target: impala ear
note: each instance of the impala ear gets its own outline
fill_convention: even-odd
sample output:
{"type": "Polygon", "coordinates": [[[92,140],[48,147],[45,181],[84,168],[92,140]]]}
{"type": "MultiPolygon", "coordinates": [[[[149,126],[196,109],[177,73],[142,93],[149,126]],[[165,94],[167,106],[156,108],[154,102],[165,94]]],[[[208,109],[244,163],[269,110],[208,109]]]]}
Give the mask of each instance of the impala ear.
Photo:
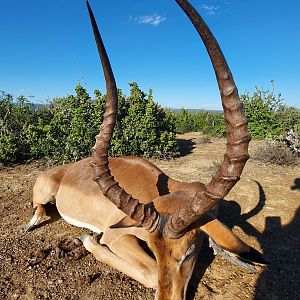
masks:
{"type": "Polygon", "coordinates": [[[232,262],[238,265],[247,269],[252,272],[256,272],[253,263],[257,263],[263,265],[269,265],[269,263],[262,254],[253,248],[249,246],[241,240],[227,227],[222,223],[215,218],[199,228],[210,236],[210,247],[213,248],[215,254],[219,255],[232,262]]]}
{"type": "Polygon", "coordinates": [[[213,250],[215,255],[219,255],[221,256],[230,262],[236,265],[246,269],[251,273],[256,273],[256,271],[255,264],[259,264],[262,265],[267,266],[270,264],[260,252],[249,246],[249,251],[240,253],[237,253],[231,252],[221,247],[210,237],[209,238],[209,245],[213,250]]]}
{"type": "Polygon", "coordinates": [[[129,216],[125,216],[122,220],[115,224],[110,226],[109,228],[112,229],[124,228],[137,227],[142,227],[142,225],[137,223],[136,221],[132,220],[129,216]]]}

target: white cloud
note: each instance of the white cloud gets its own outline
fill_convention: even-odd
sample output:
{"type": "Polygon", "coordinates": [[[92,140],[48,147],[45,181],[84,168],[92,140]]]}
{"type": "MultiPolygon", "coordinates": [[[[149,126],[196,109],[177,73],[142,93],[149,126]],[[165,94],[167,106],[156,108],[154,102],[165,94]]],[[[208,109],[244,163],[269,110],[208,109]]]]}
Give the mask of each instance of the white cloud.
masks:
{"type": "MultiPolygon", "coordinates": [[[[156,14],[152,14],[154,15],[150,15],[142,16],[134,18],[134,21],[138,24],[147,24],[151,25],[155,27],[159,25],[161,23],[166,20],[166,18],[158,15],[156,14]]],[[[130,17],[130,22],[132,19],[132,17],[130,17]]]]}
{"type": "Polygon", "coordinates": [[[203,9],[207,12],[208,15],[216,15],[217,11],[219,10],[219,6],[210,5],[210,6],[206,4],[202,4],[201,7],[203,9]]]}

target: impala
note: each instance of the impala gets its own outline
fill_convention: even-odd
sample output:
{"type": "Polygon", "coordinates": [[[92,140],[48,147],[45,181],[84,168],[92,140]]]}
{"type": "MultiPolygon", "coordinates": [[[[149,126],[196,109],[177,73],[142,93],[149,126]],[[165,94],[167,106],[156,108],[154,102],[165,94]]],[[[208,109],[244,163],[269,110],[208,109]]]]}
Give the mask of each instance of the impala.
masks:
{"type": "Polygon", "coordinates": [[[106,109],[100,132],[97,136],[95,145],[92,150],[92,156],[75,163],[55,167],[41,174],[33,187],[33,205],[36,210],[32,218],[26,227],[27,231],[47,218],[44,205],[49,202],[55,202],[58,210],[63,219],[73,225],[86,228],[102,235],[99,242],[90,235],[82,235],[81,239],[85,248],[93,254],[96,259],[109,265],[124,273],[148,287],[156,289],[156,299],[165,300],[185,299],[187,286],[205,235],[210,237],[215,248],[238,260],[265,264],[264,257],[257,251],[244,243],[229,229],[213,216],[210,211],[219,201],[224,198],[239,179],[248,157],[248,146],[250,139],[247,128],[247,123],[232,75],[218,44],[210,30],[199,14],[187,0],[176,0],[198,32],[209,54],[218,83],[227,125],[227,147],[224,159],[219,170],[207,185],[197,182],[181,182],[170,178],[154,165],[143,158],[133,157],[107,158],[116,118],[117,106],[117,88],[109,60],[95,20],[88,1],[87,5],[96,42],[105,77],[107,92],[106,109]],[[154,255],[141,246],[141,241],[145,242],[154,255]]]}

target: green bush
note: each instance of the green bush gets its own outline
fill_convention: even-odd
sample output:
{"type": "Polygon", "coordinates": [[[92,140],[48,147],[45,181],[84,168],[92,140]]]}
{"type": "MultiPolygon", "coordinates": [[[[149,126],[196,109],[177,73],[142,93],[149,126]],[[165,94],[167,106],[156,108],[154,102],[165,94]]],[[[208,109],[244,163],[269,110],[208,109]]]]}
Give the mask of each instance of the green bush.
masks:
{"type": "Polygon", "coordinates": [[[202,132],[206,134],[214,135],[219,136],[224,136],[226,133],[226,125],[224,119],[224,114],[222,113],[203,112],[201,113],[196,114],[196,119],[198,128],[202,128],[202,132]]]}
{"type": "Polygon", "coordinates": [[[254,139],[274,138],[280,135],[285,135],[289,129],[293,129],[299,133],[300,125],[300,111],[295,108],[284,105],[280,92],[277,96],[274,93],[274,87],[273,85],[272,92],[257,88],[251,97],[248,93],[241,95],[241,99],[243,103],[246,116],[248,123],[249,132],[254,139]]]}
{"type": "Polygon", "coordinates": [[[26,138],[25,133],[27,128],[32,121],[34,117],[34,110],[32,104],[28,102],[26,98],[22,96],[18,97],[16,103],[14,103],[12,95],[1,92],[0,95],[0,162],[14,162],[19,160],[23,158],[29,158],[29,151],[28,146],[26,142],[26,138]]]}
{"type": "MultiPolygon", "coordinates": [[[[106,95],[101,94],[97,89],[93,100],[84,88],[78,85],[75,90],[75,95],[54,99],[45,105],[37,108],[23,96],[18,97],[15,102],[10,94],[0,92],[0,163],[16,162],[33,158],[50,158],[58,162],[75,161],[90,154],[90,149],[93,145],[101,123],[106,95]]],[[[226,127],[223,113],[215,113],[202,111],[195,113],[191,113],[187,110],[183,109],[178,113],[163,109],[153,101],[152,89],[147,94],[140,90],[136,83],[130,83],[131,90],[128,98],[118,89],[118,114],[110,151],[111,156],[136,155],[150,157],[172,157],[178,154],[178,148],[175,136],[176,132],[183,133],[193,131],[202,131],[204,134],[222,136],[226,135],[226,127]]],[[[285,137],[286,132],[292,128],[296,134],[300,135],[300,110],[284,105],[280,95],[274,95],[274,86],[271,92],[260,89],[256,89],[253,95],[246,93],[240,96],[244,106],[245,113],[249,123],[249,131],[253,139],[273,138],[279,136],[285,137]]]]}
{"type": "Polygon", "coordinates": [[[184,133],[188,132],[197,131],[197,129],[195,125],[194,115],[191,113],[189,113],[187,109],[182,108],[179,112],[175,114],[176,120],[176,131],[179,133],[184,133]]]}
{"type": "MultiPolygon", "coordinates": [[[[127,100],[122,102],[126,104],[126,110],[122,108],[120,117],[119,115],[111,149],[111,155],[140,155],[148,157],[171,157],[178,154],[178,149],[175,137],[175,122],[173,116],[161,108],[153,101],[152,90],[149,90],[148,96],[143,92],[141,91],[136,83],[130,84],[131,88],[130,95],[127,100]]],[[[119,107],[121,104],[119,100],[119,107]]]]}
{"type": "Polygon", "coordinates": [[[56,98],[40,111],[36,122],[29,125],[27,129],[26,134],[27,139],[26,141],[29,146],[31,157],[49,157],[60,162],[75,161],[89,154],[94,140],[95,133],[98,129],[98,123],[100,118],[96,120],[97,115],[97,108],[103,112],[103,102],[99,106],[99,101],[92,100],[87,93],[84,88],[79,85],[75,88],[76,94],[63,98],[56,98]]]}
{"type": "MultiPolygon", "coordinates": [[[[1,114],[0,125],[0,163],[20,161],[25,159],[46,157],[62,163],[77,160],[90,154],[90,150],[95,142],[95,136],[99,131],[99,125],[102,121],[106,96],[95,90],[95,99],[91,98],[83,87],[79,85],[75,88],[76,94],[67,97],[54,99],[44,106],[37,109],[22,96],[17,99],[15,104],[11,95],[2,93],[0,100],[0,110],[1,114]]],[[[178,149],[175,138],[175,121],[173,116],[154,103],[151,89],[148,95],[141,91],[136,83],[132,83],[129,97],[124,96],[121,90],[118,91],[118,112],[117,121],[111,145],[110,154],[114,156],[129,155],[137,155],[151,157],[171,157],[178,154],[178,149]]]]}

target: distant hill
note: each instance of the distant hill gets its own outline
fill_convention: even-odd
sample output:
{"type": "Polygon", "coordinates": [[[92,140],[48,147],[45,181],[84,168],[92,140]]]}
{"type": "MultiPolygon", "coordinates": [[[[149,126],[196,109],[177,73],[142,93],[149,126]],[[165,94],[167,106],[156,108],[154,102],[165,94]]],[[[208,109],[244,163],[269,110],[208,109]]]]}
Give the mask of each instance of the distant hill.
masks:
{"type": "MultiPolygon", "coordinates": [[[[185,109],[190,113],[206,112],[216,113],[216,114],[224,112],[221,110],[213,110],[197,109],[185,109]]],[[[181,110],[182,109],[172,108],[168,108],[172,111],[176,113],[179,113],[181,110]]]]}
{"type": "Polygon", "coordinates": [[[45,107],[47,104],[39,103],[32,103],[33,107],[38,109],[41,108],[45,107]]]}
{"type": "MultiPolygon", "coordinates": [[[[213,110],[197,109],[185,109],[190,113],[207,112],[216,113],[216,114],[224,112],[221,110],[213,110]]],[[[38,109],[41,108],[42,108],[46,105],[48,104],[38,103],[33,103],[33,106],[38,109]]],[[[175,108],[167,108],[176,113],[178,113],[182,110],[181,109],[175,108]]]]}

